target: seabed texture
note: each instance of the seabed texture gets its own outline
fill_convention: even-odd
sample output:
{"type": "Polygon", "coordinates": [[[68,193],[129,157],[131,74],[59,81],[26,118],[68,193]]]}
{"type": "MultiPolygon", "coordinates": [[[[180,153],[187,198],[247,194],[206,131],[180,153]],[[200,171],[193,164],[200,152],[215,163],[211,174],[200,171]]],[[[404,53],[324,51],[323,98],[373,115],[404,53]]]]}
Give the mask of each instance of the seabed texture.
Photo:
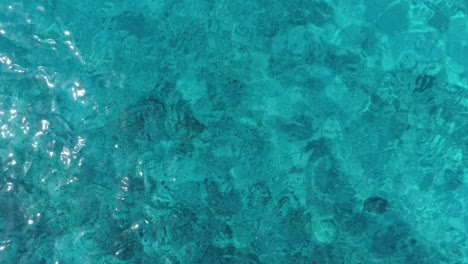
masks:
{"type": "Polygon", "coordinates": [[[94,0],[3,0],[0,4],[0,263],[13,264],[122,264],[216,264],[220,263],[313,264],[468,264],[468,4],[467,0],[141,0],[98,1],[94,0]]]}

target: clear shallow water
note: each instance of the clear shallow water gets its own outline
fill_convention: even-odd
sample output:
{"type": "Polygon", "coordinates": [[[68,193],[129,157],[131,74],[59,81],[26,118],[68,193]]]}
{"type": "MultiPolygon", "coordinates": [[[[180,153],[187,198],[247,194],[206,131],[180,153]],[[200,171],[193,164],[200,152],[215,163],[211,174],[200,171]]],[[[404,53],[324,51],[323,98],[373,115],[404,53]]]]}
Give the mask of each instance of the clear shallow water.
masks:
{"type": "Polygon", "coordinates": [[[0,263],[413,263],[467,263],[467,124],[468,90],[467,1],[314,1],[147,1],[138,2],[48,1],[1,2],[0,9],[0,263]]]}

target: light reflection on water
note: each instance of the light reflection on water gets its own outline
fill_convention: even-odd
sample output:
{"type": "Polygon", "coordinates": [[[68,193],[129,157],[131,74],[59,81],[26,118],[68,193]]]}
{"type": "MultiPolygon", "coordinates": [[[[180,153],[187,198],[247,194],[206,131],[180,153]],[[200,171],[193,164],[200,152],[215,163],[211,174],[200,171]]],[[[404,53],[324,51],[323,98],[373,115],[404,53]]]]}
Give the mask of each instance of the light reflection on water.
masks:
{"type": "MultiPolygon", "coordinates": [[[[44,222],[43,215],[50,219],[55,206],[55,202],[68,196],[65,186],[75,186],[81,176],[76,170],[84,164],[85,160],[80,152],[86,147],[86,137],[77,129],[80,121],[86,119],[93,110],[87,107],[88,100],[83,70],[83,59],[70,30],[57,31],[56,27],[61,27],[61,22],[46,17],[48,10],[45,6],[38,6],[36,10],[24,10],[30,6],[19,4],[4,5],[0,3],[0,185],[1,221],[0,234],[0,250],[15,255],[14,251],[18,244],[25,242],[40,233],[40,229],[51,225],[44,222]],[[56,197],[56,201],[43,202],[48,197],[56,197]]],[[[4,257],[0,255],[0,262],[4,261],[4,257]]]]}

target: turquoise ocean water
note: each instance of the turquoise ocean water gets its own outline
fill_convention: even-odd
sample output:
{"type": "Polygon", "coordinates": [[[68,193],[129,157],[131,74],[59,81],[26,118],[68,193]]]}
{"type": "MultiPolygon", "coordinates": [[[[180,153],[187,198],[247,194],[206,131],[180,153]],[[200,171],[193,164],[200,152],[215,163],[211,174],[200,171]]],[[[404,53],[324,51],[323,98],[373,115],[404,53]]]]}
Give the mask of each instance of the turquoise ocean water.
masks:
{"type": "Polygon", "coordinates": [[[25,264],[123,263],[146,264],[224,263],[335,264],[468,264],[468,4],[467,0],[145,0],[92,1],[88,0],[1,0],[0,5],[0,263],[25,264]]]}

